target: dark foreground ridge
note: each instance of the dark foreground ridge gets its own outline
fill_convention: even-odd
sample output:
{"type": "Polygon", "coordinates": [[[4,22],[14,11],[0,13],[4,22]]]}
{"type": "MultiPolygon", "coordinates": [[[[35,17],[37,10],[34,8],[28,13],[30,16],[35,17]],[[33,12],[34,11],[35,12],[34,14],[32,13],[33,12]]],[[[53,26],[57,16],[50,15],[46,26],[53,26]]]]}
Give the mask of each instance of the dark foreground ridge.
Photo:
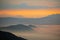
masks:
{"type": "Polygon", "coordinates": [[[0,40],[27,40],[23,38],[22,37],[18,37],[13,34],[8,32],[0,31],[0,40]]]}

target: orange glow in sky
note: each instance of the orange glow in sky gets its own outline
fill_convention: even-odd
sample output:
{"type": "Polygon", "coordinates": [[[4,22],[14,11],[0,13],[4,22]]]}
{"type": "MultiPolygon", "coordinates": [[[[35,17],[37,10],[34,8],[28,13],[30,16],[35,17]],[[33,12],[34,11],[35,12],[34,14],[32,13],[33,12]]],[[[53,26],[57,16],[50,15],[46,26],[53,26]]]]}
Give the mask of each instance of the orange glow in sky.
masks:
{"type": "Polygon", "coordinates": [[[19,17],[23,16],[21,17],[32,18],[38,18],[47,16],[53,14],[57,14],[55,13],[60,14],[60,9],[43,9],[45,10],[41,9],[43,10],[38,9],[34,10],[24,9],[21,10],[2,10],[0,11],[0,15],[7,16],[15,17],[19,17]]]}

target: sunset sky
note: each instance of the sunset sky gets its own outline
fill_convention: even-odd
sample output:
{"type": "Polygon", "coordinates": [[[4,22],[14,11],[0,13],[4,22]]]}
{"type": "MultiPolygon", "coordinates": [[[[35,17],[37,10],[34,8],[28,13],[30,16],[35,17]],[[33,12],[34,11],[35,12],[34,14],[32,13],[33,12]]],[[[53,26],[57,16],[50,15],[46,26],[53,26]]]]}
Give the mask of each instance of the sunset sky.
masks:
{"type": "Polygon", "coordinates": [[[38,18],[43,17],[54,14],[60,14],[60,0],[0,0],[0,17],[12,17],[25,18],[38,18]]]}

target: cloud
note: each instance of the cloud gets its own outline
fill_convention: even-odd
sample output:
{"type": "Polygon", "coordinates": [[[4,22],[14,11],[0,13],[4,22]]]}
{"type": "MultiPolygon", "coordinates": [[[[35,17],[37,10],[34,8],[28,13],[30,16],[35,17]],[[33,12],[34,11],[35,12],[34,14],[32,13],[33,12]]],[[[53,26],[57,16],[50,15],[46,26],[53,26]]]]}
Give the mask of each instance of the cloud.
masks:
{"type": "Polygon", "coordinates": [[[0,9],[42,9],[55,8],[60,8],[60,0],[47,0],[49,1],[45,0],[2,0],[2,2],[0,4],[0,9]]]}
{"type": "Polygon", "coordinates": [[[37,5],[30,6],[27,4],[23,3],[19,5],[1,5],[4,6],[0,8],[3,9],[43,9],[54,8],[60,8],[60,6],[56,5],[57,6],[52,5],[54,6],[47,6],[43,5],[45,6],[41,5],[39,5],[35,6],[37,5]]]}

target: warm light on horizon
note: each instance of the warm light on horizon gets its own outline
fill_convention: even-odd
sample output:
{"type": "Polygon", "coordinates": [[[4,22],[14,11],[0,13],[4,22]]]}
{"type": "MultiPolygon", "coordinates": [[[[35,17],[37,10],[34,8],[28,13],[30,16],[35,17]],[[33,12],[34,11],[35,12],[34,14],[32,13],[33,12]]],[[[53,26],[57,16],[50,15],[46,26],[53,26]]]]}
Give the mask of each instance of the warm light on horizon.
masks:
{"type": "Polygon", "coordinates": [[[20,10],[4,10],[0,11],[0,18],[1,16],[4,17],[2,16],[13,17],[19,17],[32,18],[37,18],[44,17],[50,15],[55,14],[57,14],[55,13],[60,14],[60,9],[48,9],[42,10],[44,9],[40,10],[42,9],[32,10],[28,10],[26,9],[22,10],[24,9],[20,10]]]}

